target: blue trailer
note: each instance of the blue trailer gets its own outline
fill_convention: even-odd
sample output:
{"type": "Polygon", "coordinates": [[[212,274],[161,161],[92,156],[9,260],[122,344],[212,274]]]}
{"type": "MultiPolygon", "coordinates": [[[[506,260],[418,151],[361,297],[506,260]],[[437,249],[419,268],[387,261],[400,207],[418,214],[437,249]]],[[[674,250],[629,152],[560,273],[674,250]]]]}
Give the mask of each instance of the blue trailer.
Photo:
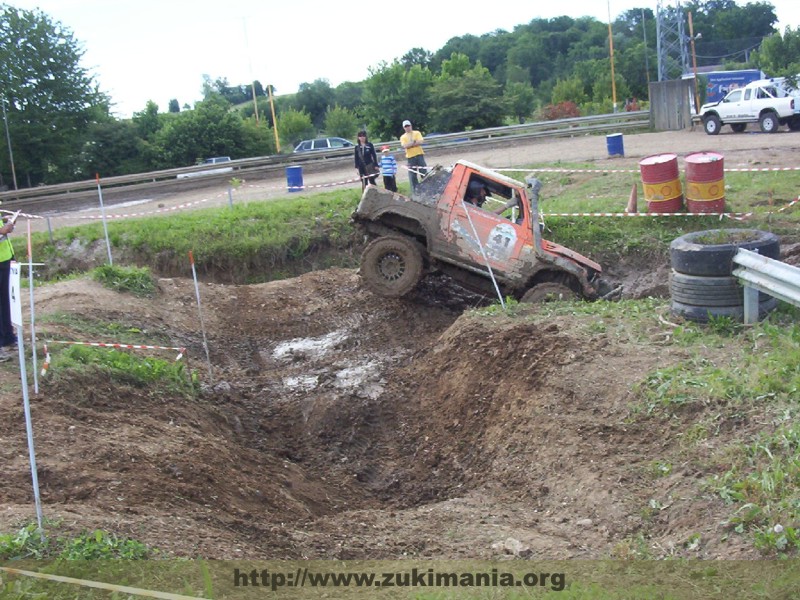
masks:
{"type": "Polygon", "coordinates": [[[753,81],[759,80],[768,78],[761,70],[755,69],[747,70],[725,71],[715,71],[702,74],[706,77],[706,97],[704,103],[718,102],[730,91],[744,86],[753,81]]]}

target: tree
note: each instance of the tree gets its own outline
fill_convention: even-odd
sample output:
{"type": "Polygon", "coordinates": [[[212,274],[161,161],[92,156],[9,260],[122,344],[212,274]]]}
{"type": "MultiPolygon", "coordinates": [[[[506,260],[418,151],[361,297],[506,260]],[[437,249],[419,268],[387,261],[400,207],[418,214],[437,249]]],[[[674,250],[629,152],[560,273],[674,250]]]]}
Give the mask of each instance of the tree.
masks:
{"type": "MultiPolygon", "coordinates": [[[[459,76],[444,74],[437,79],[431,92],[431,125],[434,129],[449,132],[500,126],[506,113],[500,85],[494,80],[488,70],[479,63],[459,76]]],[[[444,61],[442,68],[443,72],[459,72],[459,68],[449,68],[453,65],[462,63],[462,55],[455,55],[453,61],[444,61]]]]}
{"type": "Polygon", "coordinates": [[[168,112],[171,113],[179,113],[180,111],[180,107],[179,103],[177,99],[172,99],[169,101],[168,108],[168,112]]]}
{"type": "Polygon", "coordinates": [[[407,70],[398,60],[390,64],[380,63],[376,70],[370,70],[370,77],[365,81],[364,94],[364,115],[372,137],[386,140],[399,137],[402,130],[401,124],[403,120],[410,119],[418,129],[426,129],[430,104],[430,93],[433,83],[433,75],[429,69],[416,65],[407,70]]]}
{"type": "Polygon", "coordinates": [[[156,134],[154,144],[165,169],[194,164],[201,159],[213,156],[229,155],[236,159],[245,156],[245,146],[244,125],[240,116],[230,111],[230,103],[218,94],[212,93],[202,101],[197,103],[193,110],[174,115],[156,134]]]}
{"type": "Polygon", "coordinates": [[[311,83],[302,83],[295,97],[295,108],[306,112],[311,118],[315,126],[319,129],[323,128],[325,115],[329,107],[335,105],[335,94],[329,82],[325,79],[318,79],[311,83]]]}
{"type": "Polygon", "coordinates": [[[308,138],[312,138],[316,135],[316,130],[308,113],[289,108],[278,115],[278,131],[282,146],[290,152],[301,141],[308,138]]]}
{"type": "Polygon", "coordinates": [[[400,62],[408,69],[416,65],[418,65],[424,68],[428,68],[431,64],[433,57],[432,53],[422,48],[413,48],[400,58],[400,62]]]}
{"type": "Polygon", "coordinates": [[[354,139],[359,126],[358,118],[354,112],[347,109],[336,106],[327,111],[325,118],[325,131],[329,136],[333,136],[354,139]]]}
{"type": "Polygon", "coordinates": [[[535,106],[535,94],[533,89],[529,83],[511,82],[506,84],[504,92],[504,100],[510,114],[516,118],[520,124],[524,123],[527,117],[531,116],[535,106]]]}
{"type": "Polygon", "coordinates": [[[787,26],[783,34],[777,33],[765,39],[762,43],[759,51],[753,53],[752,61],[758,68],[772,76],[797,76],[800,71],[800,27],[794,30],[787,26]]]}
{"type": "MultiPolygon", "coordinates": [[[[70,30],[38,10],[28,11],[0,4],[0,93],[6,106],[8,129],[19,183],[31,186],[41,183],[54,183],[71,180],[82,175],[82,168],[75,159],[85,145],[91,123],[109,119],[109,99],[98,90],[93,79],[80,64],[83,52],[70,30]]],[[[1,144],[0,156],[3,175],[10,174],[10,164],[6,144],[1,144]]]]}

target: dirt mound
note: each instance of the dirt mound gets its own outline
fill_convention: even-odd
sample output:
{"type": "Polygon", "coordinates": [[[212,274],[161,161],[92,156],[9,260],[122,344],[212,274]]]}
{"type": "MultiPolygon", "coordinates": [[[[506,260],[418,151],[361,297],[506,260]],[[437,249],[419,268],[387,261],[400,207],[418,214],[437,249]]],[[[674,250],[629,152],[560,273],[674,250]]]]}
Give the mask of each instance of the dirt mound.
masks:
{"type": "MultiPolygon", "coordinates": [[[[433,278],[408,300],[380,300],[362,288],[354,270],[330,269],[279,282],[249,286],[201,284],[202,308],[213,372],[207,373],[193,282],[162,278],[156,299],[146,300],[111,292],[84,278],[36,289],[39,338],[49,340],[114,341],[112,331],[135,330],[161,346],[187,348],[188,358],[205,383],[198,399],[118,381],[99,371],[67,376],[50,372],[32,406],[44,513],[76,530],[98,527],[135,538],[178,555],[217,558],[390,558],[408,556],[492,558],[505,555],[558,557],[624,555],[626,543],[646,529],[666,546],[716,526],[724,508],[706,500],[694,508],[690,501],[698,496],[688,472],[658,481],[683,499],[684,523],[646,522],[641,510],[659,489],[646,474],[648,464],[671,449],[662,422],[629,421],[630,389],[645,372],[664,361],[663,347],[599,332],[583,319],[547,318],[534,306],[526,317],[486,316],[463,311],[488,302],[433,278]],[[81,331],[95,330],[102,339],[82,340],[75,319],[81,319],[81,331]],[[715,516],[693,519],[699,509],[715,516]]],[[[0,479],[0,530],[7,531],[33,515],[19,387],[8,383],[0,391],[0,479]]],[[[17,368],[7,363],[0,367],[9,383],[17,368]]]]}

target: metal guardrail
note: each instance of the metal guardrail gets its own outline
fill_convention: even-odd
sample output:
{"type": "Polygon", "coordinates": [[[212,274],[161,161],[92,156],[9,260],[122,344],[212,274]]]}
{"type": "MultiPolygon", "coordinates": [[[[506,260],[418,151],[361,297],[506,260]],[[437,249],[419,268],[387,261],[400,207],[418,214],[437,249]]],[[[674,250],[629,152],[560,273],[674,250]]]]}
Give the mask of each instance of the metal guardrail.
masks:
{"type": "Polygon", "coordinates": [[[778,299],[800,307],[800,268],[761,255],[755,252],[740,248],[734,256],[732,261],[740,267],[733,270],[733,275],[739,278],[744,286],[744,323],[749,324],[757,322],[759,314],[759,292],[765,293],[778,299]]]}
{"type": "MultiPolygon", "coordinates": [[[[537,137],[559,137],[594,134],[605,132],[647,128],[650,124],[649,111],[635,111],[555,120],[437,135],[425,139],[425,147],[446,147],[468,142],[474,146],[537,137]]],[[[290,165],[317,164],[321,162],[342,162],[352,159],[352,149],[344,148],[326,151],[317,151],[241,159],[226,162],[224,166],[234,168],[232,173],[202,175],[205,181],[228,180],[233,177],[244,178],[249,173],[279,170],[290,165]]],[[[214,168],[206,164],[144,173],[104,178],[100,179],[104,189],[125,186],[174,182],[178,176],[214,168]]],[[[93,179],[82,181],[0,192],[0,202],[83,193],[97,188],[97,181],[93,179]]],[[[386,142],[375,142],[376,146],[388,145],[393,152],[401,150],[398,140],[386,142]]],[[[181,181],[195,181],[200,178],[190,177],[181,181]]]]}

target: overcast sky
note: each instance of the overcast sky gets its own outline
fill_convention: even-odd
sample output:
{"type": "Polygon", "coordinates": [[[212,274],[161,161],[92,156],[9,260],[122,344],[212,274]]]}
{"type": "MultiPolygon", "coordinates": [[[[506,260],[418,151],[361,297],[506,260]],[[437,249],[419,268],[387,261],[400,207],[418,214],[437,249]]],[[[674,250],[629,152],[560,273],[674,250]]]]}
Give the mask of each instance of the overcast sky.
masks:
{"type": "MultiPolygon", "coordinates": [[[[201,98],[202,78],[205,73],[214,80],[224,76],[232,86],[258,80],[265,85],[271,82],[277,95],[296,92],[300,84],[326,78],[334,87],[345,81],[363,81],[381,61],[390,62],[418,46],[434,53],[451,38],[467,34],[481,35],[500,29],[509,31],[536,18],[591,16],[605,23],[631,8],[656,8],[656,0],[571,0],[564,2],[493,0],[476,6],[454,1],[400,2],[353,2],[314,0],[259,1],[255,0],[222,0],[218,2],[171,0],[0,0],[18,8],[39,9],[70,29],[85,51],[83,63],[115,104],[114,111],[119,117],[130,117],[133,112],[143,110],[148,100],[154,100],[164,112],[171,98],[189,106],[201,98]]],[[[800,2],[796,0],[771,0],[780,21],[779,29],[800,27],[800,2]]]]}

